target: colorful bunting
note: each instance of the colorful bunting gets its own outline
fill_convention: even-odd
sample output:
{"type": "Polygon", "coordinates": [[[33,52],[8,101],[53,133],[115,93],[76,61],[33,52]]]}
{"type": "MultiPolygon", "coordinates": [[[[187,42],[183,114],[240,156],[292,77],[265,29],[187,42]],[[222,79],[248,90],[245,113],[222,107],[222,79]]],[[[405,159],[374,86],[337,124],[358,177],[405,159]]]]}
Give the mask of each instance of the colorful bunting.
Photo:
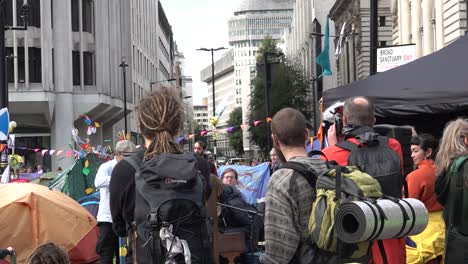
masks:
{"type": "Polygon", "coordinates": [[[62,150],[57,150],[56,155],[57,156],[61,155],[64,151],[62,150]]]}
{"type": "Polygon", "coordinates": [[[207,130],[204,130],[200,132],[201,137],[202,136],[204,136],[209,132],[207,130]]]}
{"type": "Polygon", "coordinates": [[[241,125],[240,126],[240,127],[242,130],[246,129],[248,125],[247,124],[243,124],[241,125]]]}
{"type": "Polygon", "coordinates": [[[184,137],[180,137],[176,139],[177,143],[181,144],[180,143],[184,140],[184,137]]]}
{"type": "Polygon", "coordinates": [[[84,167],[86,168],[83,168],[82,173],[86,176],[88,176],[90,172],[90,169],[88,167],[84,167]]]}
{"type": "Polygon", "coordinates": [[[42,156],[44,156],[48,151],[49,150],[42,150],[42,156]]]}
{"type": "Polygon", "coordinates": [[[66,157],[70,157],[72,155],[73,151],[71,150],[67,150],[66,153],[66,157]]]}
{"type": "Polygon", "coordinates": [[[40,149],[37,148],[32,150],[35,150],[33,151],[37,153],[40,149]]]}
{"type": "Polygon", "coordinates": [[[195,134],[191,134],[188,136],[189,139],[193,139],[195,136],[195,134]]]}
{"type": "Polygon", "coordinates": [[[55,150],[50,150],[49,152],[49,156],[50,154],[51,156],[57,151],[55,150]]]}
{"type": "Polygon", "coordinates": [[[254,121],[254,126],[256,127],[259,123],[263,122],[260,120],[256,120],[258,121],[254,121]]]}
{"type": "Polygon", "coordinates": [[[272,118],[268,117],[267,119],[266,117],[266,122],[269,123],[272,121],[272,118]]]}
{"type": "Polygon", "coordinates": [[[228,133],[232,133],[235,127],[236,126],[234,126],[226,128],[226,132],[228,133]]]}

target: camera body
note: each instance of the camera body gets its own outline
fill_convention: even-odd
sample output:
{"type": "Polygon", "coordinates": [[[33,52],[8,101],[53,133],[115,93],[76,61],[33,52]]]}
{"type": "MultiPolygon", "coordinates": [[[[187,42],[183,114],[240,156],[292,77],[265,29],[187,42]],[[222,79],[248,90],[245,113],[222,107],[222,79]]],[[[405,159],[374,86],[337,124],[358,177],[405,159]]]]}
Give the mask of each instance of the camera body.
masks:
{"type": "Polygon", "coordinates": [[[341,113],[337,111],[334,116],[334,122],[335,126],[336,136],[342,136],[343,130],[343,117],[341,113]]]}

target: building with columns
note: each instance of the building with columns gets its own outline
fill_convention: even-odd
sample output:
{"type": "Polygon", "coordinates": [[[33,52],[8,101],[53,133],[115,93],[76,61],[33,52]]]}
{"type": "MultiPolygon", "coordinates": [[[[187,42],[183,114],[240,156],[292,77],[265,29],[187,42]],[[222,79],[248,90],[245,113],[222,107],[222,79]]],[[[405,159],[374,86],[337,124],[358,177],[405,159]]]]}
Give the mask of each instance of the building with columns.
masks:
{"type": "MultiPolygon", "coordinates": [[[[115,145],[117,138],[117,132],[124,129],[123,95],[124,87],[123,69],[119,66],[125,57],[127,65],[125,79],[128,129],[132,134],[132,139],[139,144],[133,107],[150,88],[150,82],[172,78],[174,50],[172,30],[159,1],[145,0],[98,1],[88,0],[55,1],[49,0],[21,1],[5,0],[6,24],[15,26],[22,23],[17,12],[22,2],[30,4],[29,26],[27,31],[6,31],[7,69],[11,120],[17,121],[16,138],[16,145],[29,148],[58,149],[67,150],[72,140],[72,127],[78,128],[80,138],[89,138],[96,145],[115,145]],[[86,135],[87,127],[80,115],[84,113],[101,125],[96,134],[86,135]]],[[[41,157],[40,153],[25,152],[21,154],[26,157],[27,165],[43,164],[50,168],[70,166],[74,161],[72,157],[41,157]]]]}
{"type": "Polygon", "coordinates": [[[415,44],[416,48],[416,57],[425,56],[446,46],[457,39],[464,34],[467,29],[467,5],[468,1],[456,0],[391,0],[391,10],[393,22],[393,42],[395,45],[410,44],[415,44]]]}
{"type": "MultiPolygon", "coordinates": [[[[335,72],[337,80],[337,86],[345,85],[354,81],[366,78],[370,75],[370,0],[350,0],[348,1],[336,0],[329,13],[332,20],[333,20],[336,34],[340,34],[344,24],[344,36],[341,48],[341,54],[335,58],[336,62],[335,72]]],[[[392,35],[393,22],[391,10],[391,0],[378,0],[378,46],[381,47],[393,45],[393,33],[392,35]]],[[[335,47],[338,42],[337,38],[335,39],[335,46],[330,45],[330,48],[335,47]]]]}
{"type": "MultiPolygon", "coordinates": [[[[234,49],[234,68],[236,99],[236,105],[242,106],[243,123],[248,123],[248,118],[250,98],[250,93],[252,89],[252,81],[255,76],[249,73],[255,72],[256,66],[256,53],[263,39],[268,36],[277,41],[279,47],[284,50],[285,44],[284,40],[286,28],[290,27],[295,0],[243,0],[237,9],[235,10],[234,15],[229,21],[229,43],[234,49]]],[[[250,143],[250,136],[247,130],[244,130],[243,136],[244,150],[248,158],[255,156],[256,148],[250,143]]]]}
{"type": "MultiPolygon", "coordinates": [[[[293,14],[291,23],[286,32],[285,41],[285,53],[288,59],[297,63],[303,68],[305,76],[311,81],[311,88],[308,95],[316,101],[316,112],[318,117],[318,102],[321,97],[324,90],[336,87],[336,74],[329,76],[325,76],[322,78],[317,78],[321,75],[322,71],[320,66],[316,64],[315,58],[322,52],[323,43],[324,39],[323,36],[325,29],[329,11],[335,2],[335,0],[296,0],[293,10],[293,14]]],[[[333,59],[335,54],[333,36],[330,40],[330,45],[329,54],[332,71],[334,71],[337,62],[333,59]]],[[[335,35],[335,29],[333,21],[330,21],[330,26],[329,31],[331,36],[335,35]]],[[[320,120],[314,120],[318,123],[320,120]]]]}

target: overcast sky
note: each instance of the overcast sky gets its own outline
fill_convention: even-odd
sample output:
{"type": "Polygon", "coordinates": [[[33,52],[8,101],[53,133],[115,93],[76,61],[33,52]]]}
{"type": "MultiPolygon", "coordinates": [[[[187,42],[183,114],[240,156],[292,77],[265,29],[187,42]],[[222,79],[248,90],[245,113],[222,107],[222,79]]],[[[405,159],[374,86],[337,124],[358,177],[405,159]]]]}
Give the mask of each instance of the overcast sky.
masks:
{"type": "MultiPolygon", "coordinates": [[[[200,104],[202,98],[207,96],[208,92],[206,84],[200,81],[200,71],[204,68],[211,65],[211,52],[196,51],[197,48],[203,47],[207,48],[228,47],[228,19],[233,16],[233,13],[242,0],[160,0],[170,23],[174,34],[174,38],[177,43],[179,51],[184,53],[186,66],[184,74],[193,77],[193,94],[194,104],[200,104]]],[[[215,59],[221,55],[224,51],[219,51],[215,59]]]]}

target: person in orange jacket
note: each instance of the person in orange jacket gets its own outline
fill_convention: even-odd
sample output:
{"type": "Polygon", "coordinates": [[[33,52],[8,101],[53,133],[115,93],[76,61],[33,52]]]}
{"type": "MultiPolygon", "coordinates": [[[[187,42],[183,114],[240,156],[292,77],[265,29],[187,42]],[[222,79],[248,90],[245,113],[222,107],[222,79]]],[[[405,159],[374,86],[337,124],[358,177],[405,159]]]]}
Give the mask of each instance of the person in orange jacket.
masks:
{"type": "Polygon", "coordinates": [[[429,263],[434,264],[441,263],[444,254],[445,236],[445,225],[442,214],[443,207],[438,201],[435,193],[436,169],[433,159],[435,158],[438,142],[432,135],[426,134],[421,134],[411,138],[411,156],[416,167],[414,171],[407,175],[406,179],[408,186],[408,197],[417,199],[423,202],[429,213],[429,220],[427,228],[420,234],[408,238],[406,249],[407,255],[407,264],[429,263]]]}
{"type": "MultiPolygon", "coordinates": [[[[343,112],[343,131],[336,131],[335,125],[332,125],[328,131],[328,136],[327,136],[329,147],[322,150],[329,161],[333,160],[342,166],[347,166],[350,151],[337,146],[338,140],[337,134],[339,135],[343,134],[345,139],[355,144],[359,143],[352,135],[355,130],[365,128],[371,130],[375,123],[374,106],[372,102],[368,98],[359,96],[360,97],[353,97],[345,101],[343,112]]],[[[371,249],[373,263],[378,264],[384,263],[391,264],[402,264],[406,263],[406,256],[405,239],[387,239],[383,241],[386,260],[382,258],[383,253],[379,248],[378,243],[374,243],[371,249]]],[[[392,138],[388,138],[388,145],[392,150],[396,152],[400,159],[400,164],[403,164],[403,156],[401,146],[399,142],[392,138]]]]}

